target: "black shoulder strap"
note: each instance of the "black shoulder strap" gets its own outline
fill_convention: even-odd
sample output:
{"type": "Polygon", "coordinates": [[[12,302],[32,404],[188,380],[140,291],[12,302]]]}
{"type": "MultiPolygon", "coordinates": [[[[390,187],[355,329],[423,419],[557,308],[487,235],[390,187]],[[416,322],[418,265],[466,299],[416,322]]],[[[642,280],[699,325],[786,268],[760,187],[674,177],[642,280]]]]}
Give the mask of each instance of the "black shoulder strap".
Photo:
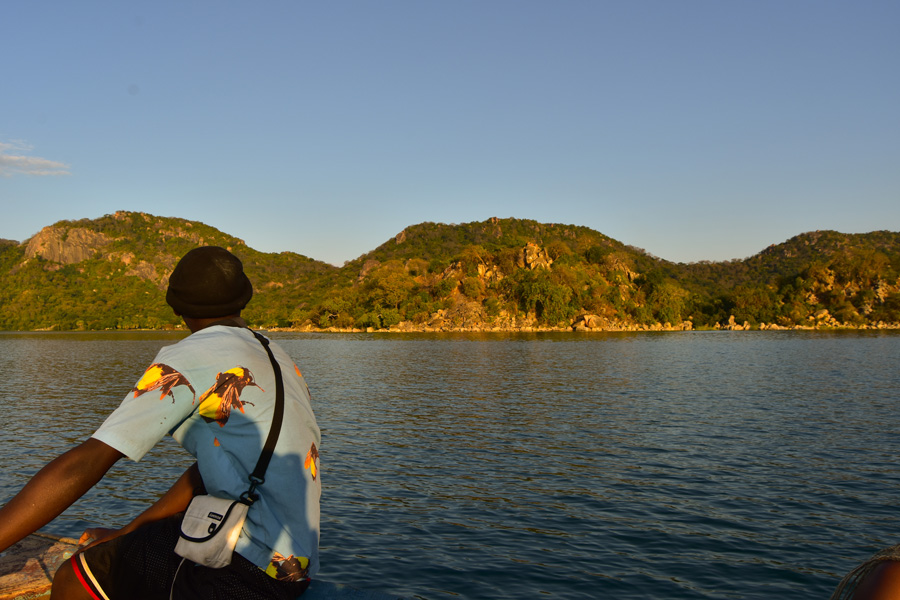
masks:
{"type": "Polygon", "coordinates": [[[251,331],[267,352],[274,371],[276,386],[276,402],[271,426],[260,456],[253,472],[249,477],[251,484],[249,490],[242,495],[241,499],[250,504],[258,498],[254,493],[256,487],[264,482],[264,476],[276,446],[283,420],[284,408],[284,383],[281,369],[274,356],[269,346],[269,340],[255,331],[251,331]]]}

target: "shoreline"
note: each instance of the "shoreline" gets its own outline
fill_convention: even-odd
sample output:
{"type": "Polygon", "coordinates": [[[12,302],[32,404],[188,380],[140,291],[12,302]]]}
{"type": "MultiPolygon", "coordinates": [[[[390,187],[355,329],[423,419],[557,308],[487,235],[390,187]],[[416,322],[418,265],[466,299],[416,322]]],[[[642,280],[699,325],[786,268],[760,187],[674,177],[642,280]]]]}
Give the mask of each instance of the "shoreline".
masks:
{"type": "Polygon", "coordinates": [[[271,332],[316,333],[468,333],[631,333],[711,331],[880,331],[900,330],[900,323],[880,323],[859,325],[805,325],[783,326],[772,324],[764,324],[749,326],[685,328],[680,326],[668,326],[659,324],[628,326],[609,328],[587,328],[532,326],[512,327],[408,327],[395,326],[383,329],[367,328],[321,328],[309,326],[297,327],[281,327],[261,328],[261,330],[271,332]]]}
{"type": "MultiPolygon", "coordinates": [[[[279,327],[251,324],[250,329],[273,332],[316,333],[524,333],[631,333],[709,331],[883,331],[900,330],[900,322],[880,322],[855,325],[823,320],[813,324],[784,326],[776,324],[761,323],[752,325],[747,322],[738,325],[732,316],[726,324],[718,323],[713,327],[694,327],[690,320],[677,325],[656,323],[643,325],[612,323],[579,318],[576,322],[568,326],[512,325],[493,326],[481,325],[418,325],[406,321],[387,328],[359,327],[342,328],[336,327],[321,328],[308,323],[301,326],[279,327]]],[[[28,330],[0,330],[0,333],[86,333],[119,332],[188,333],[187,327],[116,329],[106,329],[100,330],[82,329],[64,330],[53,327],[28,330]]]]}

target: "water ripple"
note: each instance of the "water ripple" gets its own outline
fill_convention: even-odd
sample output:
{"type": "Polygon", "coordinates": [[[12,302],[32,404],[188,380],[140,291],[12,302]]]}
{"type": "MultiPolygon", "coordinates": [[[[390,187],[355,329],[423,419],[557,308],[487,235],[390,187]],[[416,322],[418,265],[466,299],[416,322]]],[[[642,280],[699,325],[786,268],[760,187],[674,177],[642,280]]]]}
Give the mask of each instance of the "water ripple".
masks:
{"type": "MultiPolygon", "coordinates": [[[[900,336],[889,333],[696,333],[687,334],[533,335],[372,335],[274,334],[307,375],[323,436],[322,577],[414,598],[510,599],[546,595],[556,598],[762,599],[827,597],[841,575],[878,548],[899,541],[900,523],[894,507],[898,486],[898,456],[900,336]]],[[[0,435],[5,469],[0,490],[6,497],[61,448],[90,434],[166,338],[6,335],[1,338],[0,369],[13,375],[0,401],[10,419],[0,435]]],[[[100,492],[74,507],[51,527],[64,534],[94,522],[124,522],[165,488],[183,467],[184,453],[168,441],[139,465],[123,465],[107,477],[100,492]]]]}

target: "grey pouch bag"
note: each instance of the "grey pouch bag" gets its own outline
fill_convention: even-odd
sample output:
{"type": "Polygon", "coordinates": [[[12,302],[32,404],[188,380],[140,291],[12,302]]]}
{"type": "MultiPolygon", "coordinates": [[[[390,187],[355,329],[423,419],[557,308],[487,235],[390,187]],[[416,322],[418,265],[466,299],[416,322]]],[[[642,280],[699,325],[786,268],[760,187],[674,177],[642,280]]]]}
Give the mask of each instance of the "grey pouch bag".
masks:
{"type": "Polygon", "coordinates": [[[249,505],[243,501],[220,498],[208,495],[200,495],[193,498],[185,513],[181,526],[181,533],[175,548],[176,554],[196,563],[213,568],[221,568],[229,564],[248,511],[249,505]]]}

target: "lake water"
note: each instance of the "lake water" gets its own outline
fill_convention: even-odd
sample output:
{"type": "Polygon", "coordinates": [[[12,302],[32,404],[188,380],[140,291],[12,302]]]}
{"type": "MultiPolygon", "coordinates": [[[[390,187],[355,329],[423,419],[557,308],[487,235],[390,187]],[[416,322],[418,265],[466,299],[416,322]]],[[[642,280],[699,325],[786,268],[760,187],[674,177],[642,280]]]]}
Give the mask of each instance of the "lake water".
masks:
{"type": "MultiPolygon", "coordinates": [[[[623,334],[271,334],[297,362],[309,382],[323,438],[321,457],[323,480],[321,578],[416,599],[602,598],[711,599],[827,598],[842,575],[874,551],[900,541],[898,461],[900,457],[900,332],[688,332],[623,334]]],[[[0,501],[12,496],[45,461],[87,437],[128,391],[161,346],[179,339],[172,333],[0,333],[0,408],[4,416],[0,439],[0,501]]],[[[122,460],[95,490],[46,529],[75,537],[89,524],[123,525],[171,484],[192,459],[168,439],[139,464],[122,460]]]]}

